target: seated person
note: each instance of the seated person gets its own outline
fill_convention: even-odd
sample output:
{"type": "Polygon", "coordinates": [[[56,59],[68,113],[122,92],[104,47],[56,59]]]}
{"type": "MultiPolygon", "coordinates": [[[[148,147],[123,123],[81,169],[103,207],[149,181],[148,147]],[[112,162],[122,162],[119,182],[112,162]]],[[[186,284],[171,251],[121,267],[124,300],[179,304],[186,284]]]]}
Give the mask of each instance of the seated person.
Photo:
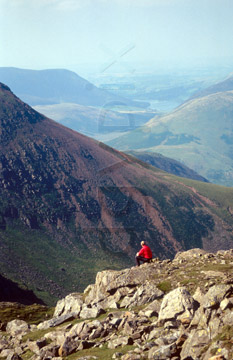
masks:
{"type": "Polygon", "coordinates": [[[146,245],[144,241],[142,241],[141,244],[142,248],[141,249],[136,255],[136,262],[137,266],[140,266],[140,262],[146,263],[144,262],[150,262],[152,258],[152,252],[149,246],[146,245]]]}

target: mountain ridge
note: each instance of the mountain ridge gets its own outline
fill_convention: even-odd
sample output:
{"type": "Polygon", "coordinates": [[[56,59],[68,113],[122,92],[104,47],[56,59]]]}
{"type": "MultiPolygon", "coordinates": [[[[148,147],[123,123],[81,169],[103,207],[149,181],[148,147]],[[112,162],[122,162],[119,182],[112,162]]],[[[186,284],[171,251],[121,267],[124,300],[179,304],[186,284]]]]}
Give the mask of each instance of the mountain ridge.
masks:
{"type": "Polygon", "coordinates": [[[57,69],[37,70],[23,69],[11,67],[0,67],[0,81],[9,85],[16,94],[18,96],[24,101],[30,105],[57,104],[64,102],[81,104],[82,105],[91,105],[103,107],[107,104],[117,104],[125,106],[147,107],[149,104],[145,102],[137,102],[115,95],[97,87],[74,72],[66,69],[57,69]]]}
{"type": "Polygon", "coordinates": [[[227,78],[210,86],[195,93],[189,98],[191,99],[198,98],[216,93],[221,92],[232,91],[233,89],[233,77],[231,73],[227,78]]]}

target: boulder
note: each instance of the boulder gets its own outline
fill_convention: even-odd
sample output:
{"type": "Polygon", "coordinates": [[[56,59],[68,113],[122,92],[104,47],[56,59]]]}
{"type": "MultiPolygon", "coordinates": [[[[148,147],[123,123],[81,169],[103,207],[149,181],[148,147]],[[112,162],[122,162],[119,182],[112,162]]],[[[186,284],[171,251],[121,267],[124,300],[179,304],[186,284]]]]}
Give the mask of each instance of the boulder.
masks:
{"type": "Polygon", "coordinates": [[[14,350],[12,349],[5,349],[0,352],[0,357],[3,358],[7,358],[8,356],[12,356],[14,354],[14,350]]]}
{"type": "Polygon", "coordinates": [[[61,345],[64,341],[67,335],[67,332],[65,330],[61,329],[55,331],[51,331],[45,334],[44,337],[48,342],[52,342],[56,345],[62,346],[61,345]]]}
{"type": "Polygon", "coordinates": [[[160,301],[156,299],[157,300],[155,300],[143,309],[144,310],[139,311],[139,316],[144,316],[149,317],[156,316],[158,317],[161,306],[161,301],[160,301]]]}
{"type": "Polygon", "coordinates": [[[212,286],[208,291],[203,298],[203,300],[201,303],[204,309],[210,308],[214,308],[219,306],[222,300],[226,298],[226,297],[230,297],[233,293],[233,286],[231,285],[220,284],[218,285],[212,286]]]}
{"type": "Polygon", "coordinates": [[[70,338],[74,338],[77,337],[81,339],[83,339],[87,338],[89,333],[90,333],[92,329],[90,325],[85,321],[78,323],[74,325],[73,326],[68,333],[68,335],[70,338]]]}
{"type": "Polygon", "coordinates": [[[37,328],[41,330],[43,330],[60,325],[65,322],[69,320],[73,320],[75,318],[75,314],[71,313],[67,313],[69,314],[64,314],[55,318],[53,318],[49,320],[43,322],[39,324],[38,324],[37,328]]]}
{"type": "Polygon", "coordinates": [[[72,293],[68,295],[63,299],[59,300],[56,305],[53,317],[58,317],[62,315],[70,314],[71,313],[75,315],[73,316],[78,316],[81,310],[83,303],[83,295],[79,293],[72,293]]]}
{"type": "Polygon", "coordinates": [[[164,293],[160,290],[157,288],[156,284],[152,282],[147,280],[145,283],[138,287],[133,296],[131,297],[125,297],[121,303],[121,307],[131,308],[135,306],[140,306],[162,297],[164,293]]]}
{"type": "Polygon", "coordinates": [[[35,341],[29,341],[27,345],[30,350],[37,355],[40,355],[40,352],[41,348],[45,347],[47,344],[47,342],[45,338],[43,339],[42,339],[35,341]]]}
{"type": "Polygon", "coordinates": [[[176,345],[174,342],[173,344],[160,346],[158,347],[154,347],[149,350],[148,357],[149,360],[167,360],[172,358],[176,351],[176,345]]]}
{"type": "Polygon", "coordinates": [[[177,261],[182,260],[187,260],[200,258],[207,254],[208,253],[204,250],[199,248],[195,248],[186,251],[180,252],[177,253],[174,259],[175,260],[177,261]]]}
{"type": "Polygon", "coordinates": [[[174,320],[180,320],[186,318],[192,319],[194,314],[195,308],[195,301],[187,290],[183,287],[179,287],[170,292],[164,296],[160,309],[158,321],[161,326],[167,321],[174,320]]]}
{"type": "Polygon", "coordinates": [[[127,336],[121,336],[116,338],[115,338],[109,341],[108,344],[108,348],[111,349],[115,349],[116,347],[129,345],[133,345],[133,339],[131,337],[127,336]]]}
{"type": "Polygon", "coordinates": [[[77,348],[79,344],[78,342],[73,339],[69,337],[66,337],[65,341],[63,343],[60,347],[58,351],[59,356],[64,357],[65,357],[69,355],[74,352],[77,348]]]}
{"type": "Polygon", "coordinates": [[[101,307],[100,306],[92,307],[88,308],[90,307],[85,306],[81,311],[79,316],[80,316],[81,319],[95,318],[99,316],[100,315],[105,313],[105,310],[101,307]]]}
{"type": "Polygon", "coordinates": [[[59,346],[57,345],[52,344],[48,344],[40,350],[39,360],[40,359],[49,359],[53,358],[53,359],[58,357],[59,346]]]}
{"type": "Polygon", "coordinates": [[[7,323],[6,332],[13,336],[22,335],[23,335],[29,332],[30,331],[30,327],[26,322],[22,320],[16,320],[18,319],[14,320],[13,320],[7,323]]]}

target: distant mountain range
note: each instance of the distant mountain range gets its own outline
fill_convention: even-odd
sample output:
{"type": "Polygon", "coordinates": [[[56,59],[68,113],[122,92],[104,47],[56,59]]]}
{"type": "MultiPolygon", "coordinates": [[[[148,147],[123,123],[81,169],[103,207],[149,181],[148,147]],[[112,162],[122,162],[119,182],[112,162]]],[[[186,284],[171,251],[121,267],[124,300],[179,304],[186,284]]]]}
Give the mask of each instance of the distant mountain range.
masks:
{"type": "Polygon", "coordinates": [[[222,81],[212,85],[206,88],[194,93],[191,98],[191,99],[198,98],[212,94],[214,94],[220,92],[233,91],[233,78],[232,74],[224,80],[222,81]]]}
{"type": "Polygon", "coordinates": [[[0,272],[3,277],[26,286],[46,303],[51,304],[57,298],[70,292],[82,290],[88,283],[93,282],[97,271],[108,268],[117,269],[134,265],[134,257],[142,239],[150,243],[154,256],[165,257],[173,257],[177,251],[197,247],[214,250],[233,248],[232,232],[233,226],[233,189],[176,177],[69,129],[40,114],[17,98],[6,85],[0,83],[0,272]]]}
{"type": "Polygon", "coordinates": [[[68,103],[75,103],[80,105],[105,107],[108,106],[126,106],[140,108],[140,107],[145,108],[150,104],[142,101],[135,101],[118,96],[99,88],[81,77],[74,72],[68,70],[62,69],[34,70],[14,68],[15,67],[0,67],[0,81],[7,84],[11,87],[12,91],[24,101],[32,106],[37,105],[68,103]]]}
{"type": "Polygon", "coordinates": [[[136,150],[156,152],[180,161],[211,182],[228,186],[233,186],[233,91],[226,91],[224,92],[219,92],[191,100],[180,106],[170,113],[159,117],[155,117],[148,122],[144,126],[108,142],[109,145],[123,151],[136,150]]]}

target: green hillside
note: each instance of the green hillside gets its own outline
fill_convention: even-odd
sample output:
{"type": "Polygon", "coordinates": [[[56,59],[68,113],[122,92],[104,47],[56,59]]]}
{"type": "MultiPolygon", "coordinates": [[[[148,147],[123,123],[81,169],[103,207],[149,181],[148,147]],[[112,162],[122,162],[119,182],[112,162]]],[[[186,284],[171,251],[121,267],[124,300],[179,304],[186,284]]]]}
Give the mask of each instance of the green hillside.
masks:
{"type": "Polygon", "coordinates": [[[125,151],[136,149],[157,152],[180,161],[198,173],[206,178],[211,182],[228,186],[233,186],[233,91],[227,91],[192,100],[182,105],[172,112],[161,117],[155,117],[142,127],[123,136],[108,142],[108,144],[118,149],[125,151]]]}

